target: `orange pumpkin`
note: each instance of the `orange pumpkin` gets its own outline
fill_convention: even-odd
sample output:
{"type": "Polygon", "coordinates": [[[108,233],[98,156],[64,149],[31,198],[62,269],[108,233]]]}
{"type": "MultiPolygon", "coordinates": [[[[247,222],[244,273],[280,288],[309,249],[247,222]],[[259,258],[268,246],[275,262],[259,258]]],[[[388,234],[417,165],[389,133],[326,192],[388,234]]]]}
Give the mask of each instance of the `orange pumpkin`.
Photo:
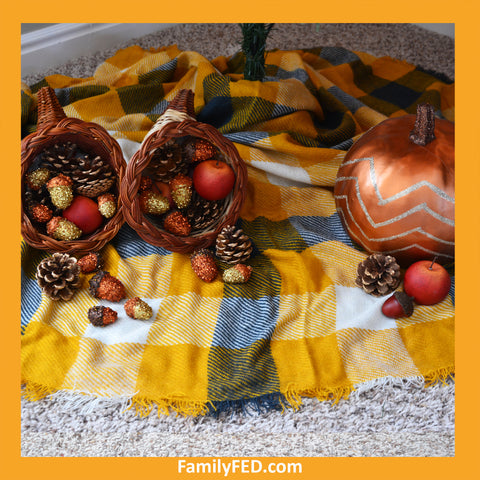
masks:
{"type": "Polygon", "coordinates": [[[444,264],[454,262],[454,124],[444,119],[435,119],[433,107],[428,104],[419,104],[416,114],[387,119],[371,129],[358,139],[347,153],[339,169],[334,189],[334,195],[338,212],[344,227],[352,240],[369,252],[381,252],[393,255],[402,266],[407,266],[417,260],[437,257],[437,262],[444,264]]]}

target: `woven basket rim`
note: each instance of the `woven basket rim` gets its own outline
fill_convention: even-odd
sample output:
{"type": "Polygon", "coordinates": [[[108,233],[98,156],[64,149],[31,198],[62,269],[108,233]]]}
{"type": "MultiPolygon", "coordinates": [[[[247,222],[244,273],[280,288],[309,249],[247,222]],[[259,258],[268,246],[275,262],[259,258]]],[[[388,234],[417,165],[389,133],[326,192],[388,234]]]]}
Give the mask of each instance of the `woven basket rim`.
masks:
{"type": "Polygon", "coordinates": [[[67,117],[59,121],[43,124],[41,129],[26,136],[21,143],[22,210],[21,227],[21,232],[26,243],[35,248],[52,252],[79,253],[86,253],[100,250],[117,234],[124,222],[123,207],[120,201],[120,185],[127,166],[121,149],[117,141],[100,125],[93,122],[88,122],[74,118],[67,117]],[[44,234],[37,230],[23,209],[23,178],[38,153],[49,146],[64,141],[69,138],[74,139],[76,144],[80,146],[89,145],[95,145],[89,149],[103,152],[103,158],[107,158],[116,174],[117,210],[114,216],[105,222],[101,229],[96,231],[89,235],[73,241],[61,241],[44,234]]]}

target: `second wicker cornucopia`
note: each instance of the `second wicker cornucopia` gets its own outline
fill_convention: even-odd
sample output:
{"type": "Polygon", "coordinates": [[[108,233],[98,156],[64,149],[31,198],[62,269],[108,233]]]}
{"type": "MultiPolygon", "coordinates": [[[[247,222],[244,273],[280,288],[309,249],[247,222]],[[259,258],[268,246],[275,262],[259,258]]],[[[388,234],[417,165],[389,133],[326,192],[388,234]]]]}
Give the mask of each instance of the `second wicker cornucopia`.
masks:
{"type": "Polygon", "coordinates": [[[235,146],[214,127],[196,120],[193,103],[194,93],[190,90],[184,89],[179,91],[144,139],[139,149],[128,163],[121,186],[120,195],[126,221],[138,234],[142,239],[151,244],[177,253],[190,253],[197,249],[206,248],[212,245],[223,227],[236,223],[246,195],[247,169],[235,146]],[[142,182],[145,178],[167,182],[178,172],[191,173],[192,167],[191,162],[184,153],[192,139],[205,141],[216,150],[216,157],[227,163],[235,173],[235,182],[228,196],[218,202],[209,202],[201,198],[194,192],[197,203],[203,206],[205,211],[216,211],[215,215],[210,221],[199,223],[186,235],[178,235],[167,230],[161,220],[148,215],[142,210],[139,194],[142,188],[142,182]],[[170,149],[170,153],[165,155],[164,164],[155,165],[155,159],[159,152],[170,149]]]}

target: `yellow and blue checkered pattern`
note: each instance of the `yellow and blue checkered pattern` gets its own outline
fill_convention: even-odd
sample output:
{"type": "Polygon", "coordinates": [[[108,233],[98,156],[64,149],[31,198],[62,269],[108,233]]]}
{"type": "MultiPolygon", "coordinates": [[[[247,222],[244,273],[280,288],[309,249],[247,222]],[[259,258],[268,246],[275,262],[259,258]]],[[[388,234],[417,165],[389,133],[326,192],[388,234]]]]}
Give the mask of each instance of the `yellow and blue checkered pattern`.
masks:
{"type": "Polygon", "coordinates": [[[126,287],[128,297],[139,296],[151,305],[155,315],[148,321],[132,320],[124,314],[123,305],[99,301],[88,294],[88,279],[70,302],[54,302],[43,296],[33,277],[37,263],[48,254],[22,244],[22,378],[25,396],[34,399],[61,390],[105,398],[128,398],[141,415],[154,408],[194,415],[240,407],[273,408],[299,405],[302,395],[332,400],[346,397],[357,385],[389,378],[422,378],[429,382],[445,379],[454,372],[454,289],[440,305],[417,307],[411,317],[392,321],[379,312],[384,299],[370,296],[354,285],[357,266],[367,255],[352,243],[340,224],[332,192],[337,170],[348,148],[359,135],[385,118],[415,112],[417,103],[427,101],[435,106],[438,114],[454,121],[453,83],[401,61],[330,47],[293,51],[270,51],[266,56],[267,76],[262,83],[243,80],[243,54],[209,60],[194,52],[186,52],[174,46],[148,51],[135,46],[122,50],[100,65],[92,77],[84,79],[53,75],[32,86],[22,85],[22,135],[36,130],[35,93],[44,85],[53,87],[66,115],[101,124],[118,140],[128,161],[156,119],[181,88],[193,89],[197,119],[212,125],[234,142],[248,168],[247,196],[238,223],[255,244],[250,263],[254,270],[247,285],[225,285],[220,278],[209,284],[200,281],[191,270],[189,257],[147,244],[127,224],[104,249],[105,269],[120,279],[126,287]],[[88,307],[101,303],[119,311],[117,323],[104,328],[92,327],[87,318],[88,307]]]}

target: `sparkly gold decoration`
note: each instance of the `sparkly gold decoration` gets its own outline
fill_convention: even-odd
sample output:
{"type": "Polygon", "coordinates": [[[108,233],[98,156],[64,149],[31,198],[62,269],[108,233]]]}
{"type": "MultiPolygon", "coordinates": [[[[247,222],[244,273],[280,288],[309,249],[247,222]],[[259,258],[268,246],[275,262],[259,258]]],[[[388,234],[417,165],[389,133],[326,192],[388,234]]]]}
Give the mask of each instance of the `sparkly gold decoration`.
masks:
{"type": "Polygon", "coordinates": [[[99,210],[102,215],[103,216],[108,219],[114,216],[117,210],[115,196],[109,193],[108,194],[104,194],[98,197],[97,201],[99,210]]]}
{"type": "Polygon", "coordinates": [[[53,205],[60,209],[66,209],[70,205],[73,200],[73,187],[72,189],[73,182],[70,178],[60,173],[59,175],[51,179],[47,182],[47,186],[51,199],[53,205]]]}
{"type": "Polygon", "coordinates": [[[49,221],[47,225],[47,234],[52,237],[58,240],[71,241],[77,239],[82,235],[82,231],[72,222],[62,217],[56,216],[49,221]]]}
{"type": "Polygon", "coordinates": [[[155,215],[161,215],[167,212],[170,208],[170,204],[167,198],[150,190],[145,190],[139,195],[140,208],[143,213],[155,215]]]}
{"type": "Polygon", "coordinates": [[[147,320],[151,318],[153,314],[152,308],[144,301],[138,297],[134,297],[134,298],[127,300],[124,306],[125,310],[128,316],[135,319],[147,320]]]}
{"type": "Polygon", "coordinates": [[[211,282],[217,278],[218,272],[218,268],[215,261],[213,254],[210,250],[206,249],[199,249],[191,255],[191,265],[193,270],[198,277],[202,280],[206,282],[211,282]]]}
{"type": "Polygon", "coordinates": [[[46,168],[39,168],[26,174],[26,182],[28,186],[32,189],[37,191],[49,180],[50,176],[50,171],[46,168]]]}
{"type": "Polygon", "coordinates": [[[192,196],[192,185],[193,181],[189,176],[182,174],[177,174],[173,180],[171,180],[169,185],[170,187],[172,197],[174,201],[178,208],[184,208],[188,206],[191,200],[192,196]]]}
{"type": "Polygon", "coordinates": [[[224,271],[222,277],[225,283],[230,283],[235,284],[248,282],[252,272],[253,268],[250,266],[243,264],[236,264],[235,266],[231,267],[224,271]]]}

